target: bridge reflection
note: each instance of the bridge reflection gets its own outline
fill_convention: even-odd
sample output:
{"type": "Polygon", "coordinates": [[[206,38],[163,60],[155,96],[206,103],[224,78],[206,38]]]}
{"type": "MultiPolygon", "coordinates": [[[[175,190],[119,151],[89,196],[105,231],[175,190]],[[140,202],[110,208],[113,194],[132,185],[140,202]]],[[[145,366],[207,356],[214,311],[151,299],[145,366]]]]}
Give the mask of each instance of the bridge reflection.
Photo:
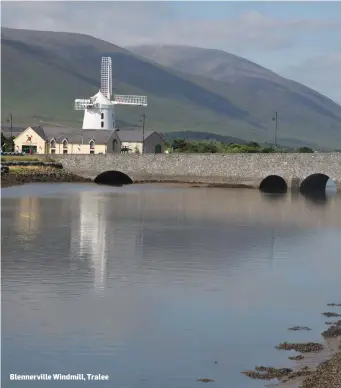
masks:
{"type": "MultiPolygon", "coordinates": [[[[298,188],[301,193],[305,195],[311,196],[317,195],[321,196],[326,190],[332,190],[337,192],[337,188],[335,183],[327,174],[316,173],[308,176],[299,183],[298,188]]],[[[276,175],[269,175],[260,182],[259,189],[261,192],[270,193],[284,193],[288,191],[289,184],[282,176],[276,175]]]]}

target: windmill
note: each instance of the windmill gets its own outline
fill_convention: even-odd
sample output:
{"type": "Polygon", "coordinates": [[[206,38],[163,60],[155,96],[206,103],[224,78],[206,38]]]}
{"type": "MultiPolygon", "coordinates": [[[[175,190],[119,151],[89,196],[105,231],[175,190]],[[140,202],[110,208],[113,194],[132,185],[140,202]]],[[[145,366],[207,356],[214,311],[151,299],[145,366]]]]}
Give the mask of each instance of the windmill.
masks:
{"type": "Polygon", "coordinates": [[[74,103],[74,110],[84,110],[83,129],[96,129],[115,130],[115,121],[114,106],[116,105],[147,106],[147,96],[129,95],[114,95],[111,101],[112,93],[112,61],[111,57],[102,57],[101,68],[101,88],[97,94],[87,99],[76,99],[74,103]]]}

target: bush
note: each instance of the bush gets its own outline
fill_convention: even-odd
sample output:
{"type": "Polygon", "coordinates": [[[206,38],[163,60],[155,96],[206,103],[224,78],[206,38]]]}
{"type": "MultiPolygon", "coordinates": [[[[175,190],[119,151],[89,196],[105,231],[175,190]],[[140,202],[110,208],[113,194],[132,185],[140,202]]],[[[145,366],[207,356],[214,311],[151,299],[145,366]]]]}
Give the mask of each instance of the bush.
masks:
{"type": "Polygon", "coordinates": [[[297,152],[300,153],[313,153],[314,151],[314,150],[308,147],[301,147],[297,149],[297,152]]]}

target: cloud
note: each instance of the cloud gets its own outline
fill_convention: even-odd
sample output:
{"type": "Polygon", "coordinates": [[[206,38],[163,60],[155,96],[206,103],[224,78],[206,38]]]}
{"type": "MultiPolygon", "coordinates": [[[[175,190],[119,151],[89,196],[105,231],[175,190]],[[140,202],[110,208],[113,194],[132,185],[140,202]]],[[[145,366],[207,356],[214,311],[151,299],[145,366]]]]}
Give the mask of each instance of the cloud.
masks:
{"type": "Polygon", "coordinates": [[[327,95],[341,105],[341,78],[340,74],[341,68],[341,49],[340,51],[329,55],[317,56],[309,59],[296,66],[289,66],[283,69],[282,75],[302,83],[327,95]]]}
{"type": "MultiPolygon", "coordinates": [[[[3,24],[10,27],[29,29],[50,30],[86,33],[122,46],[153,43],[176,44],[182,44],[222,49],[238,53],[247,50],[273,51],[291,47],[296,42],[300,34],[313,34],[325,30],[341,30],[341,22],[326,20],[299,19],[283,20],[267,16],[255,11],[246,12],[233,19],[227,17],[220,20],[195,18],[195,9],[199,3],[188,3],[186,7],[193,7],[193,16],[184,19],[179,10],[172,2],[106,2],[68,2],[64,1],[54,2],[2,2],[2,16],[3,24]]],[[[213,8],[220,5],[212,5],[213,8]]]]}
{"type": "Polygon", "coordinates": [[[118,2],[106,1],[22,1],[2,1],[2,25],[17,28],[85,33],[124,47],[143,44],[177,44],[220,49],[245,57],[295,80],[322,92],[341,102],[341,84],[339,54],[341,47],[341,21],[333,17],[329,8],[329,18],[307,16],[297,17],[298,13],[291,9],[290,2],[286,10],[287,16],[279,15],[274,5],[274,12],[262,13],[257,10],[257,6],[252,3],[244,3],[242,9],[235,13],[234,2],[231,6],[226,2],[200,2],[122,1],[118,2]],[[317,54],[327,52],[328,56],[318,57],[317,54]]]}

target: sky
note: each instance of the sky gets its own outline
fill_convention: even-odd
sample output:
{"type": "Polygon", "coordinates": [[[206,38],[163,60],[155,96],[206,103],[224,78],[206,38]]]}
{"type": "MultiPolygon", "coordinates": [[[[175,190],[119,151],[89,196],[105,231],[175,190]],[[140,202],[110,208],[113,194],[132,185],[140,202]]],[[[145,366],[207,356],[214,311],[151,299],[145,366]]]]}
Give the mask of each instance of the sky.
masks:
{"type": "Polygon", "coordinates": [[[273,1],[258,2],[254,1],[134,1],[57,1],[36,1],[32,2],[2,1],[1,26],[16,28],[86,33],[124,47],[143,44],[176,44],[219,49],[241,56],[274,71],[283,76],[307,85],[341,104],[341,1],[330,2],[326,1],[287,1],[283,2],[273,1]]]}

